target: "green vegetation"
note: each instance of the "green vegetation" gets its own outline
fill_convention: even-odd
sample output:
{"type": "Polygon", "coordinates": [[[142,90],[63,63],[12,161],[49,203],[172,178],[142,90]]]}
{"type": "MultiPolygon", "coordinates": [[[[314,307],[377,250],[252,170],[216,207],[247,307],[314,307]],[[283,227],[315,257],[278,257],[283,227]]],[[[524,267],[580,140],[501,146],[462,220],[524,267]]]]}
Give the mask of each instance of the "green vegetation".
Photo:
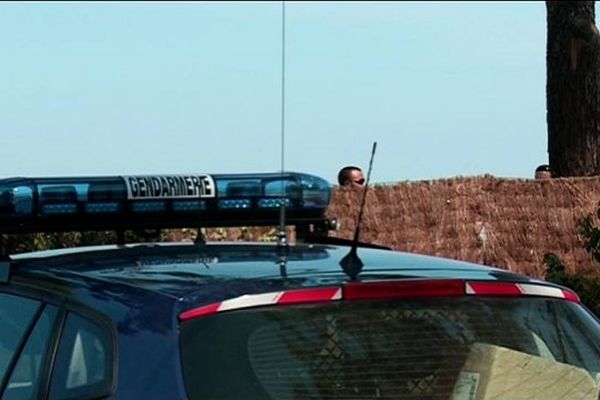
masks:
{"type": "MultiPolygon", "coordinates": [[[[587,277],[582,274],[578,273],[571,274],[566,271],[566,267],[557,255],[549,252],[544,255],[544,263],[546,266],[545,279],[550,282],[556,283],[576,291],[585,305],[598,316],[600,316],[600,278],[587,277]]],[[[600,229],[597,227],[592,215],[588,215],[579,221],[576,228],[583,241],[583,246],[592,256],[596,262],[600,263],[600,229]]],[[[596,214],[600,219],[600,204],[596,214]]]]}
{"type": "MultiPolygon", "coordinates": [[[[113,231],[108,231],[104,232],[75,232],[53,233],[11,234],[2,234],[2,250],[7,254],[11,254],[44,250],[76,247],[117,243],[117,234],[113,231]]],[[[149,240],[159,241],[164,238],[165,232],[156,230],[148,230],[135,232],[129,231],[124,231],[125,243],[150,241],[149,240]]]]}
{"type": "MultiPolygon", "coordinates": [[[[109,244],[118,243],[116,231],[107,231],[101,232],[89,231],[85,232],[43,233],[1,235],[0,246],[4,254],[13,254],[45,250],[109,244]]],[[[240,227],[238,228],[218,228],[202,229],[203,236],[209,241],[247,241],[270,242],[276,241],[278,229],[266,227],[262,228],[240,227]]],[[[124,231],[124,243],[130,243],[173,241],[196,241],[198,229],[184,229],[178,230],[158,230],[124,231]]]]}

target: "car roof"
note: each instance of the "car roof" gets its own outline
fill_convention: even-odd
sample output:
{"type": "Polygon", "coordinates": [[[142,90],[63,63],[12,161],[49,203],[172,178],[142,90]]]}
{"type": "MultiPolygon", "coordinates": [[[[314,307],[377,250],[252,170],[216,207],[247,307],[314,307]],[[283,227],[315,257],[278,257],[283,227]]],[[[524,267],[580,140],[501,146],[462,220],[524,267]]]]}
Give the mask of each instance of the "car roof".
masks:
{"type": "Polygon", "coordinates": [[[124,242],[126,230],[247,226],[295,226],[298,238],[316,237],[325,244],[300,243],[288,246],[285,234],[278,235],[280,243],[213,243],[207,244],[179,243],[173,244],[153,243],[106,246],[48,251],[12,256],[9,263],[2,261],[0,272],[2,280],[26,281],[31,286],[65,297],[82,301],[100,302],[118,292],[125,300],[153,295],[165,297],[180,304],[199,304],[243,295],[298,288],[343,284],[351,279],[364,281],[417,278],[433,279],[496,280],[523,282],[529,279],[503,270],[453,260],[361,247],[357,250],[322,237],[323,233],[338,226],[335,220],[326,218],[326,210],[331,198],[331,187],[325,179],[302,173],[283,172],[274,174],[156,175],[97,177],[59,177],[2,179],[4,187],[1,194],[7,198],[7,205],[0,214],[3,233],[16,233],[74,231],[116,231],[117,242],[124,242]]]}
{"type": "MultiPolygon", "coordinates": [[[[12,257],[11,265],[14,273],[26,272],[28,276],[46,278],[50,275],[57,279],[67,279],[71,281],[95,281],[107,285],[123,285],[153,292],[198,304],[216,298],[275,290],[339,284],[350,280],[340,266],[341,259],[348,254],[350,248],[345,246],[298,244],[282,248],[272,243],[238,243],[201,244],[187,243],[150,243],[120,246],[103,246],[57,250],[24,254],[12,257]]],[[[456,260],[379,249],[359,248],[357,253],[364,266],[358,280],[372,280],[426,278],[434,279],[443,278],[474,280],[498,280],[524,282],[532,279],[500,269],[456,260]]]]}

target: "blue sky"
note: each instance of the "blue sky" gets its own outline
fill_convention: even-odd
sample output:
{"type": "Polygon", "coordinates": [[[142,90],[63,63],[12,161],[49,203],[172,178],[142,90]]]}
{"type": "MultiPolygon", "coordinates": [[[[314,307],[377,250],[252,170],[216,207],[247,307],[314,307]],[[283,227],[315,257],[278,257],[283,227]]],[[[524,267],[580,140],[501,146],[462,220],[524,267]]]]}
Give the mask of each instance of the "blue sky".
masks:
{"type": "MultiPolygon", "coordinates": [[[[135,174],[260,172],[281,170],[281,2],[206,3],[202,2],[0,3],[0,8],[0,109],[0,176],[121,175],[135,174]]],[[[371,180],[378,183],[488,174],[500,177],[531,178],[536,165],[547,162],[547,136],[545,96],[546,11],[544,3],[352,2],[286,2],[285,169],[308,172],[334,181],[340,167],[352,163],[367,168],[372,142],[379,142],[371,180]]]]}

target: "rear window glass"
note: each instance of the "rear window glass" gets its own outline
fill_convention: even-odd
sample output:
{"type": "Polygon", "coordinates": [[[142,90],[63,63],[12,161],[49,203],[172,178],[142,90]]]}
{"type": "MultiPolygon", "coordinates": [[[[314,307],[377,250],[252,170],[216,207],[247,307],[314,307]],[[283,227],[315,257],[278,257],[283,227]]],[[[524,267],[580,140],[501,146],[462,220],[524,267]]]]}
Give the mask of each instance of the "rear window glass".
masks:
{"type": "Polygon", "coordinates": [[[387,302],[344,302],[313,305],[273,307],[224,313],[188,321],[181,326],[182,354],[187,388],[191,399],[370,399],[375,398],[432,399],[518,398],[545,399],[562,392],[563,398],[598,399],[597,375],[600,371],[600,337],[597,323],[577,303],[541,298],[484,298],[464,297],[458,298],[387,302]]]}
{"type": "Polygon", "coordinates": [[[112,357],[112,342],[110,332],[103,326],[73,313],[69,313],[61,337],[51,382],[50,400],[85,399],[99,398],[107,395],[111,391],[113,362],[112,357]]]}

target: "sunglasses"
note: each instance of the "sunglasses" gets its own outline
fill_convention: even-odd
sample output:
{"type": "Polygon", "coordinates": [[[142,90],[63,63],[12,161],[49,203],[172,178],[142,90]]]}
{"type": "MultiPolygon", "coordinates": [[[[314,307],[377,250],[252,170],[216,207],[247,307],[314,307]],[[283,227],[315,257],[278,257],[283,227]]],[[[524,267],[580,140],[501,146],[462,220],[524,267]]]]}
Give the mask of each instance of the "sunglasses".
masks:
{"type": "Polygon", "coordinates": [[[360,179],[354,181],[354,183],[361,185],[363,185],[365,183],[365,179],[364,178],[360,178],[360,179]]]}

